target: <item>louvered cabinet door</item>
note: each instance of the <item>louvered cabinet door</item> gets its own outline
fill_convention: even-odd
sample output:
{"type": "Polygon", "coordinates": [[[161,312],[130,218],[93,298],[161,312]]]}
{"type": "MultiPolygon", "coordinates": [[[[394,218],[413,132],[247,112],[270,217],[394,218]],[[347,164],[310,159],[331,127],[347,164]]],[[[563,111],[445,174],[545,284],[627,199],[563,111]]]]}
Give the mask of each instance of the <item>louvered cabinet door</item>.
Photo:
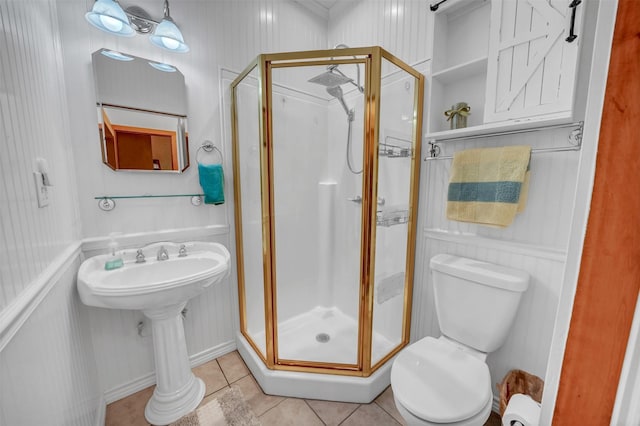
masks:
{"type": "Polygon", "coordinates": [[[566,39],[570,33],[572,18],[571,0],[492,0],[491,22],[487,76],[487,89],[484,121],[488,123],[514,119],[537,118],[547,115],[553,118],[572,117],[579,47],[582,40],[582,19],[584,3],[577,5],[574,22],[574,33],[579,36],[570,43],[566,39]]]}

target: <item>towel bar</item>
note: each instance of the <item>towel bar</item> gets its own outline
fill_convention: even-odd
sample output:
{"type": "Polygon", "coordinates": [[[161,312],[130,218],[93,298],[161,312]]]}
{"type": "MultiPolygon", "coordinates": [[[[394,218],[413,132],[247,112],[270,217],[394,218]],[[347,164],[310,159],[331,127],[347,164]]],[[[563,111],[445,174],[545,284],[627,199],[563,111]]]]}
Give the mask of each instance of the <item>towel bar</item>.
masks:
{"type": "MultiPolygon", "coordinates": [[[[583,121],[575,123],[558,125],[512,131],[489,133],[491,134],[476,135],[457,138],[448,139],[447,142],[459,140],[464,140],[491,137],[533,132],[558,128],[577,127],[569,133],[568,140],[570,145],[559,147],[539,148],[530,150],[532,154],[541,153],[558,152],[575,151],[579,151],[581,148],[583,128],[583,121]]],[[[440,156],[441,149],[436,140],[433,140],[428,143],[431,147],[428,151],[431,155],[424,158],[424,161],[452,159],[452,155],[440,156]]]]}

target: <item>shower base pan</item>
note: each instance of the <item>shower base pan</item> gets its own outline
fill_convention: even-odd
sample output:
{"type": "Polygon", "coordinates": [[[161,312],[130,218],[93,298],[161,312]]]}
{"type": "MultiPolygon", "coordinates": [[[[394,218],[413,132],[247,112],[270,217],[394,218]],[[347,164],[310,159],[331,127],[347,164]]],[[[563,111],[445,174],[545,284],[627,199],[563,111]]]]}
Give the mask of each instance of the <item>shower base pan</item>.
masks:
{"type": "MultiPolygon", "coordinates": [[[[358,328],[357,321],[336,308],[315,307],[309,311],[286,320],[278,325],[279,355],[280,359],[297,360],[302,360],[321,363],[357,364],[358,328]]],[[[372,362],[376,363],[400,343],[398,341],[392,342],[381,334],[374,332],[372,336],[372,362]]],[[[266,348],[265,335],[264,331],[253,335],[254,343],[261,348],[266,348]]]]}
{"type": "Polygon", "coordinates": [[[238,351],[262,389],[267,394],[309,399],[314,399],[358,403],[370,403],[383,391],[389,386],[391,366],[394,358],[389,360],[369,377],[360,377],[339,375],[272,370],[268,369],[242,334],[237,333],[237,343],[238,351]]]}

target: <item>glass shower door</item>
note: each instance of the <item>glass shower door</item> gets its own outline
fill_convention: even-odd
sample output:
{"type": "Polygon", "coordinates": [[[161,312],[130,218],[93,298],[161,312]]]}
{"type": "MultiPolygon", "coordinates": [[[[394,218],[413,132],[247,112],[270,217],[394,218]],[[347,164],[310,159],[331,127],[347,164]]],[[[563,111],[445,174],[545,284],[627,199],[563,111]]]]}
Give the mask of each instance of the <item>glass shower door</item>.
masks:
{"type": "Polygon", "coordinates": [[[411,205],[417,197],[411,195],[418,183],[412,180],[416,158],[415,117],[416,105],[418,101],[418,79],[384,58],[382,64],[378,150],[377,194],[379,202],[376,215],[375,246],[375,268],[373,288],[373,308],[371,362],[373,367],[385,359],[408,338],[407,310],[410,306],[406,301],[411,300],[412,262],[415,233],[411,228],[416,219],[409,214],[416,211],[411,205]]]}
{"type": "Polygon", "coordinates": [[[241,211],[241,217],[236,217],[236,232],[239,256],[243,261],[243,267],[238,268],[239,280],[244,283],[240,293],[241,305],[241,329],[246,331],[245,335],[264,360],[267,355],[267,340],[265,322],[265,285],[263,256],[262,200],[261,181],[261,153],[259,121],[255,118],[259,116],[259,82],[257,68],[253,68],[235,88],[235,121],[234,125],[238,143],[234,144],[236,177],[240,190],[235,195],[237,204],[242,207],[235,212],[241,211]]]}
{"type": "Polygon", "coordinates": [[[331,366],[338,364],[357,367],[359,360],[359,311],[362,198],[362,174],[350,172],[347,163],[347,144],[349,144],[350,166],[362,170],[364,102],[362,93],[350,84],[339,85],[340,80],[330,80],[326,65],[277,68],[272,69],[272,181],[275,248],[277,363],[302,365],[309,363],[331,366]]]}

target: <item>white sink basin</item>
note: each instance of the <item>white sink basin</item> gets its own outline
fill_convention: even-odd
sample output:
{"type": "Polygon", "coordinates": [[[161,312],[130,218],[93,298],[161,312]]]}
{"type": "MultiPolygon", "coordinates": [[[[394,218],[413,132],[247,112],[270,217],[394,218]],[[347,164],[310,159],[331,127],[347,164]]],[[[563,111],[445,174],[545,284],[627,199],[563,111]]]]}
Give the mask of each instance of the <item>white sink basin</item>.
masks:
{"type": "Polygon", "coordinates": [[[80,296],[84,304],[101,308],[142,310],[145,316],[151,320],[156,374],[156,387],[145,409],[145,416],[148,422],[155,425],[164,425],[172,423],[193,410],[200,404],[205,392],[204,382],[192,373],[188,355],[181,312],[189,299],[196,296],[228,275],[230,255],[225,247],[217,243],[193,242],[184,244],[158,243],[145,246],[142,250],[146,261],[142,263],[135,263],[141,257],[136,250],[126,250],[116,253],[124,259],[124,265],[117,269],[105,270],[105,263],[112,258],[111,254],[95,256],[84,261],[79,269],[77,283],[80,296]],[[166,249],[166,260],[158,260],[157,256],[161,249],[166,249]],[[186,256],[180,257],[179,252],[183,244],[186,256]]]}
{"type": "Polygon", "coordinates": [[[126,250],[121,252],[125,266],[112,270],[105,270],[105,262],[111,258],[111,254],[101,255],[87,259],[81,266],[78,273],[78,288],[82,302],[90,306],[117,309],[134,309],[139,310],[154,309],[186,301],[200,293],[213,284],[220,281],[228,274],[230,254],[225,247],[217,243],[194,242],[184,244],[187,251],[187,257],[177,257],[180,245],[172,243],[157,243],[147,246],[143,249],[146,259],[145,263],[136,263],[136,250],[126,250]],[[161,246],[165,247],[170,255],[168,260],[157,260],[156,255],[161,246]]]}

